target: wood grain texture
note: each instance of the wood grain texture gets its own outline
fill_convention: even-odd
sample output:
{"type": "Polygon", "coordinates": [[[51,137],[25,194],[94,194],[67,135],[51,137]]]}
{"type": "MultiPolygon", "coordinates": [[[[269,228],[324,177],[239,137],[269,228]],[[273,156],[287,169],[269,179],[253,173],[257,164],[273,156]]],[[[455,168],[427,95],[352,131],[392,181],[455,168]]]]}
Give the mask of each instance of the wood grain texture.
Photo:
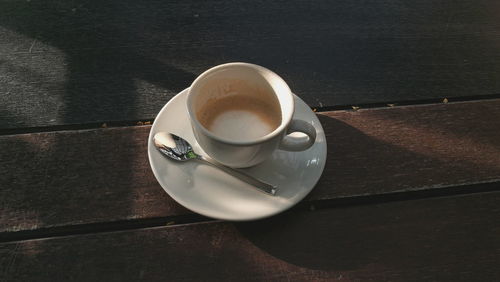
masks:
{"type": "MultiPolygon", "coordinates": [[[[428,190],[451,186],[500,181],[500,100],[489,101],[401,107],[352,111],[327,112],[319,115],[327,136],[328,146],[327,163],[322,178],[307,199],[320,200],[383,194],[394,192],[428,190]]],[[[167,195],[155,180],[148,163],[146,149],[149,126],[127,127],[0,136],[0,231],[10,232],[48,227],[183,215],[189,212],[177,204],[167,195]]]]}
{"type": "Polygon", "coordinates": [[[0,0],[0,119],[0,128],[28,127],[106,121],[151,119],[172,96],[189,85],[196,76],[211,66],[230,61],[247,61],[263,65],[282,75],[294,91],[313,107],[462,96],[500,94],[500,17],[500,3],[494,0],[479,0],[410,1],[398,0],[366,1],[211,1],[207,2],[152,0],[148,1],[42,0],[20,1],[0,0]]]}
{"type": "Polygon", "coordinates": [[[248,223],[209,223],[53,238],[6,243],[0,244],[0,280],[7,281],[199,281],[364,281],[497,281],[500,277],[498,262],[500,258],[500,206],[500,192],[447,198],[439,198],[303,212],[291,212],[267,220],[248,223]]]}
{"type": "Polygon", "coordinates": [[[1,156],[0,185],[1,229],[12,231],[70,224],[82,224],[94,222],[108,221],[111,214],[114,219],[132,219],[164,214],[173,215],[187,211],[175,203],[161,188],[152,174],[147,157],[147,138],[150,126],[56,132],[7,136],[0,136],[0,146],[1,156]]]}
{"type": "Polygon", "coordinates": [[[352,195],[353,191],[357,194],[371,194],[383,191],[406,191],[418,189],[437,188],[452,185],[500,180],[500,100],[400,107],[395,108],[352,111],[326,112],[320,119],[325,128],[328,144],[328,162],[318,187],[330,187],[324,190],[314,189],[312,197],[326,198],[352,195]]]}

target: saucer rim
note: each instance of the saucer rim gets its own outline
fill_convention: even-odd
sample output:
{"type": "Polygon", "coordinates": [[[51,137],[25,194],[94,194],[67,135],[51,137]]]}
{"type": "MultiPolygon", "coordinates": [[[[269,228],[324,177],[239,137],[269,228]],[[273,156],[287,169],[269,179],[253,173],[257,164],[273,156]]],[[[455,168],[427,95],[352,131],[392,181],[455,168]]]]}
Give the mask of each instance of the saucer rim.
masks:
{"type": "MultiPolygon", "coordinates": [[[[152,171],[158,183],[162,188],[172,199],[185,208],[193,212],[210,218],[222,220],[238,222],[241,221],[250,221],[263,219],[285,212],[303,200],[316,186],[323,174],[326,163],[326,159],[328,152],[326,137],[323,126],[318,122],[319,127],[321,127],[323,136],[325,141],[324,144],[324,160],[318,169],[319,173],[319,177],[313,181],[314,183],[302,197],[298,198],[291,204],[263,215],[241,218],[227,217],[215,216],[208,214],[202,209],[199,210],[183,200],[178,197],[167,188],[163,186],[159,179],[158,174],[152,160],[152,152],[155,148],[152,144],[153,140],[153,132],[159,122],[158,117],[183,94],[189,92],[189,87],[179,92],[166,103],[158,113],[155,118],[151,127],[148,138],[148,160],[152,171]]],[[[301,98],[292,92],[293,97],[296,97],[305,103],[301,98]]],[[[310,108],[308,109],[312,114],[316,115],[310,108]]],[[[190,129],[192,132],[192,128],[190,125],[190,129]]],[[[255,165],[259,167],[259,164],[255,165]]]]}

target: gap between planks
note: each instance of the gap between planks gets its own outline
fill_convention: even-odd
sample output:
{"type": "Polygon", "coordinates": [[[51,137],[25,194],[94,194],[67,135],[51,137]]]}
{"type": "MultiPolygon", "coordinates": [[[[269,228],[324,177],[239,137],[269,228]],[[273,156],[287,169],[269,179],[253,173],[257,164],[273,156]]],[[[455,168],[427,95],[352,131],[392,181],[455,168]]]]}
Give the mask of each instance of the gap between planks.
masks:
{"type": "MultiPolygon", "coordinates": [[[[405,101],[396,101],[380,103],[371,103],[347,105],[316,107],[310,107],[314,112],[319,113],[343,111],[353,111],[375,109],[394,108],[412,106],[427,106],[445,104],[454,104],[468,102],[479,102],[487,100],[493,100],[500,99],[500,94],[490,94],[492,95],[469,96],[453,97],[447,98],[445,97],[441,98],[405,101]]],[[[137,120],[115,121],[103,121],[78,124],[67,124],[36,127],[6,128],[0,128],[0,136],[5,135],[11,135],[37,133],[46,132],[79,130],[106,128],[108,128],[149,125],[154,122],[154,118],[147,118],[145,119],[137,120]]]]}
{"type": "MultiPolygon", "coordinates": [[[[167,226],[175,226],[198,223],[209,222],[221,222],[221,220],[213,219],[195,213],[183,215],[153,218],[148,218],[96,223],[73,225],[69,225],[11,232],[6,232],[0,233],[0,243],[48,238],[87,234],[91,234],[113,232],[167,226]]],[[[500,192],[500,180],[498,181],[467,185],[444,187],[437,189],[426,189],[414,191],[400,191],[382,194],[358,196],[319,200],[305,200],[301,202],[295,207],[289,210],[283,213],[311,211],[326,209],[335,209],[358,206],[374,205],[394,202],[411,201],[435,198],[464,196],[475,194],[482,194],[494,192],[500,192]]]]}

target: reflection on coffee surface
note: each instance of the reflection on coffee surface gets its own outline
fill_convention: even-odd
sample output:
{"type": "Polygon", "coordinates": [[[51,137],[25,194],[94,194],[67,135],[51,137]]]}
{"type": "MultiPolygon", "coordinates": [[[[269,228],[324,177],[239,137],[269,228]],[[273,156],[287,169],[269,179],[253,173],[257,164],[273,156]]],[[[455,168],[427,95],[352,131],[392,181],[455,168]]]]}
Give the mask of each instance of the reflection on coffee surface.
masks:
{"type": "Polygon", "coordinates": [[[221,138],[237,141],[250,141],[264,136],[275,130],[281,123],[281,113],[280,106],[274,101],[265,101],[254,96],[233,94],[218,98],[210,99],[200,107],[197,113],[197,118],[203,126],[221,138]]]}

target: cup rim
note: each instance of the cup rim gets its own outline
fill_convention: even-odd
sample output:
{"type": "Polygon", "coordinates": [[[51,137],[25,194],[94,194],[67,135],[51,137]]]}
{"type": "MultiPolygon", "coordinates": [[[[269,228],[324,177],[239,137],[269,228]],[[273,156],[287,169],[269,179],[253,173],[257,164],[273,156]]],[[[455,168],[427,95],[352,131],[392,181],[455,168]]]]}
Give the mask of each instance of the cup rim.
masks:
{"type": "MultiPolygon", "coordinates": [[[[254,64],[242,62],[232,62],[218,65],[207,70],[196,78],[191,85],[188,91],[187,103],[186,104],[188,112],[191,122],[194,122],[199,129],[207,136],[220,142],[232,145],[242,146],[259,144],[271,139],[282,133],[286,128],[292,119],[295,105],[292,93],[287,83],[276,73],[264,67],[254,64]],[[244,141],[237,141],[226,139],[216,135],[203,126],[198,120],[192,108],[192,101],[193,97],[192,92],[193,86],[206,77],[214,72],[226,67],[247,67],[255,69],[262,73],[266,73],[276,79],[286,87],[286,93],[283,94],[290,100],[290,110],[286,113],[282,113],[282,119],[280,125],[271,132],[254,140],[244,141]]],[[[282,99],[277,97],[280,104],[282,99]]]]}

